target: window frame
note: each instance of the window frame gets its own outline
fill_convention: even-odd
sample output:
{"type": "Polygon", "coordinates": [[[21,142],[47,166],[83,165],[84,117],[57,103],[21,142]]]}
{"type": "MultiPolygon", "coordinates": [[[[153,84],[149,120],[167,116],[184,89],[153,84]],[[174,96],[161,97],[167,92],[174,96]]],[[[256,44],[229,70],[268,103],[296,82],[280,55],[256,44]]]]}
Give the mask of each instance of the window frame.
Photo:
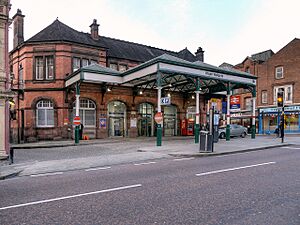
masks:
{"type": "Polygon", "coordinates": [[[284,70],[283,66],[276,66],[275,69],[275,79],[283,79],[284,77],[284,70]],[[278,76],[280,73],[280,77],[278,76]],[[279,70],[280,68],[280,72],[279,70]]]}
{"type": "MultiPolygon", "coordinates": [[[[87,98],[82,98],[81,100],[80,98],[79,108],[79,112],[81,120],[81,124],[82,123],[84,127],[89,128],[95,128],[97,124],[96,117],[96,113],[97,107],[95,102],[94,101],[87,98]],[[93,119],[94,124],[92,125],[88,125],[85,123],[86,119],[86,111],[92,111],[94,112],[93,119]],[[84,105],[85,104],[87,105],[84,105]]],[[[75,116],[76,106],[76,101],[74,101],[73,106],[73,116],[72,120],[75,116]]]]}
{"type": "Polygon", "coordinates": [[[277,102],[277,94],[279,89],[283,89],[284,95],[284,104],[292,104],[293,102],[293,85],[291,84],[287,85],[279,86],[275,86],[273,90],[274,96],[274,103],[276,106],[277,102]],[[288,96],[288,91],[289,87],[291,91],[290,94],[290,98],[288,101],[287,98],[289,95],[288,96]]]}
{"type": "Polygon", "coordinates": [[[252,110],[253,104],[252,98],[250,97],[245,97],[244,100],[244,106],[245,110],[252,110]],[[246,103],[249,103],[250,101],[250,105],[246,103]]]}
{"type": "Polygon", "coordinates": [[[39,100],[36,104],[36,127],[39,128],[51,128],[55,127],[55,118],[54,105],[52,101],[47,99],[41,99],[43,100],[39,100]],[[39,114],[42,109],[45,113],[45,124],[39,124],[39,114]],[[47,115],[49,110],[51,110],[53,115],[53,124],[50,124],[48,120],[48,116],[47,115]],[[49,105],[48,107],[46,103],[50,104],[49,105]],[[41,104],[41,106],[38,105],[41,104]]]}
{"type": "Polygon", "coordinates": [[[34,75],[33,80],[38,81],[44,81],[51,82],[55,81],[55,55],[53,54],[49,54],[51,55],[38,55],[34,56],[34,63],[33,65],[34,69],[33,71],[34,75]],[[52,76],[50,79],[49,74],[49,68],[48,59],[52,59],[52,66],[50,63],[50,66],[52,70],[52,76]],[[40,60],[41,65],[38,65],[37,59],[41,59],[40,60]],[[41,73],[40,75],[39,73],[40,71],[41,73]],[[39,76],[37,75],[39,74],[39,76]]]}
{"type": "Polygon", "coordinates": [[[261,95],[261,103],[263,104],[267,104],[268,102],[268,94],[267,90],[262,90],[261,95]]]}

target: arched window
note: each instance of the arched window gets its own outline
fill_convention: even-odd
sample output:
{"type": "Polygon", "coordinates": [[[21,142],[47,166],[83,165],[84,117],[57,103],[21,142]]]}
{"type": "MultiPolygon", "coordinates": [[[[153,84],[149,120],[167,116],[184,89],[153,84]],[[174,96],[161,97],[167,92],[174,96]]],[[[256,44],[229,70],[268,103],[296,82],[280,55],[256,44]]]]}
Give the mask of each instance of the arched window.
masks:
{"type": "MultiPolygon", "coordinates": [[[[79,112],[80,114],[81,122],[84,126],[85,127],[95,127],[96,125],[96,107],[95,103],[91,100],[87,99],[80,99],[80,108],[79,112]]],[[[74,102],[73,105],[73,118],[74,118],[76,110],[75,108],[76,104],[76,102],[74,102]]]]}
{"type": "Polygon", "coordinates": [[[53,103],[49,100],[40,100],[36,105],[36,119],[37,127],[54,127],[54,112],[53,103]]]}

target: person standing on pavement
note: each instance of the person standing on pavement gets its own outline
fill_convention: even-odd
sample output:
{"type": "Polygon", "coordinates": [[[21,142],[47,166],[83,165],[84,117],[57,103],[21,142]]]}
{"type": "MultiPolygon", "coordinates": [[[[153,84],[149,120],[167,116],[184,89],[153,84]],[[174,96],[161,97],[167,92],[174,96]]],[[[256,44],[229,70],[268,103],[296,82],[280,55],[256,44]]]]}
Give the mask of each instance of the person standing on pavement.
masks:
{"type": "Polygon", "coordinates": [[[79,136],[80,140],[83,140],[83,131],[84,125],[81,123],[80,122],[79,129],[79,136]]]}

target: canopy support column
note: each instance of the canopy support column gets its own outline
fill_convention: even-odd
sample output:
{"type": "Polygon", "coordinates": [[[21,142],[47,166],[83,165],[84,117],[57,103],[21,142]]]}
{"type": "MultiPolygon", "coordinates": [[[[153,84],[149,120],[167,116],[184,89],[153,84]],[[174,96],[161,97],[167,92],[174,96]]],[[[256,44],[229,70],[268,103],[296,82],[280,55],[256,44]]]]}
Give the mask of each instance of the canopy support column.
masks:
{"type": "Polygon", "coordinates": [[[256,112],[256,88],[254,87],[252,91],[253,102],[251,103],[253,103],[252,110],[252,121],[251,134],[251,138],[254,139],[255,139],[256,127],[255,123],[256,117],[255,110],[256,112]]]}
{"type": "MultiPolygon", "coordinates": [[[[158,89],[157,98],[157,112],[161,113],[161,89],[162,91],[161,82],[161,74],[159,71],[157,74],[157,91],[158,89]]],[[[162,144],[162,126],[163,120],[161,123],[157,123],[157,133],[156,144],[157,146],[161,146],[162,144]]]]}
{"type": "Polygon", "coordinates": [[[226,141],[229,141],[230,139],[230,100],[231,94],[230,83],[227,83],[227,113],[226,117],[227,121],[226,122],[226,141]]]}
{"type": "Polygon", "coordinates": [[[196,96],[196,115],[195,132],[195,143],[199,143],[199,138],[200,124],[200,120],[199,105],[200,105],[199,102],[200,87],[200,83],[198,78],[196,81],[196,92],[195,90],[196,96]]]}
{"type": "MultiPolygon", "coordinates": [[[[79,82],[77,82],[76,85],[76,99],[75,112],[75,116],[78,117],[79,115],[80,99],[80,91],[79,82]]],[[[76,125],[75,128],[75,144],[78,144],[79,142],[79,125],[76,125]]]]}

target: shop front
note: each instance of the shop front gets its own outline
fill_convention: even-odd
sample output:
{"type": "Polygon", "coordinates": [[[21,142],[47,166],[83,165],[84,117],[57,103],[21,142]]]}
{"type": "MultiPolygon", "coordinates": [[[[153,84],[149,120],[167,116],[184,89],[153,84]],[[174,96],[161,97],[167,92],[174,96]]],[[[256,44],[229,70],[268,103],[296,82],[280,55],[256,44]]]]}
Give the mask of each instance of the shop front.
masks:
{"type": "MultiPolygon", "coordinates": [[[[276,128],[279,127],[281,114],[282,112],[275,107],[270,107],[272,108],[263,108],[259,109],[259,133],[262,134],[267,134],[274,133],[276,128]]],[[[296,133],[300,132],[300,106],[288,106],[284,108],[285,120],[285,132],[288,133],[296,133]]]]}
{"type": "Polygon", "coordinates": [[[154,110],[152,105],[148,103],[142,103],[139,105],[138,112],[139,116],[138,123],[138,136],[154,136],[154,119],[153,121],[154,114],[154,110]]]}
{"type": "Polygon", "coordinates": [[[126,132],[125,131],[127,130],[126,125],[126,107],[124,103],[119,101],[113,101],[108,104],[108,105],[109,125],[108,123],[109,129],[109,136],[111,137],[115,137],[126,136],[126,132]]]}
{"type": "Polygon", "coordinates": [[[164,121],[163,125],[164,129],[164,136],[176,136],[177,134],[177,110],[176,106],[172,105],[168,105],[170,106],[164,106],[164,121]]]}

